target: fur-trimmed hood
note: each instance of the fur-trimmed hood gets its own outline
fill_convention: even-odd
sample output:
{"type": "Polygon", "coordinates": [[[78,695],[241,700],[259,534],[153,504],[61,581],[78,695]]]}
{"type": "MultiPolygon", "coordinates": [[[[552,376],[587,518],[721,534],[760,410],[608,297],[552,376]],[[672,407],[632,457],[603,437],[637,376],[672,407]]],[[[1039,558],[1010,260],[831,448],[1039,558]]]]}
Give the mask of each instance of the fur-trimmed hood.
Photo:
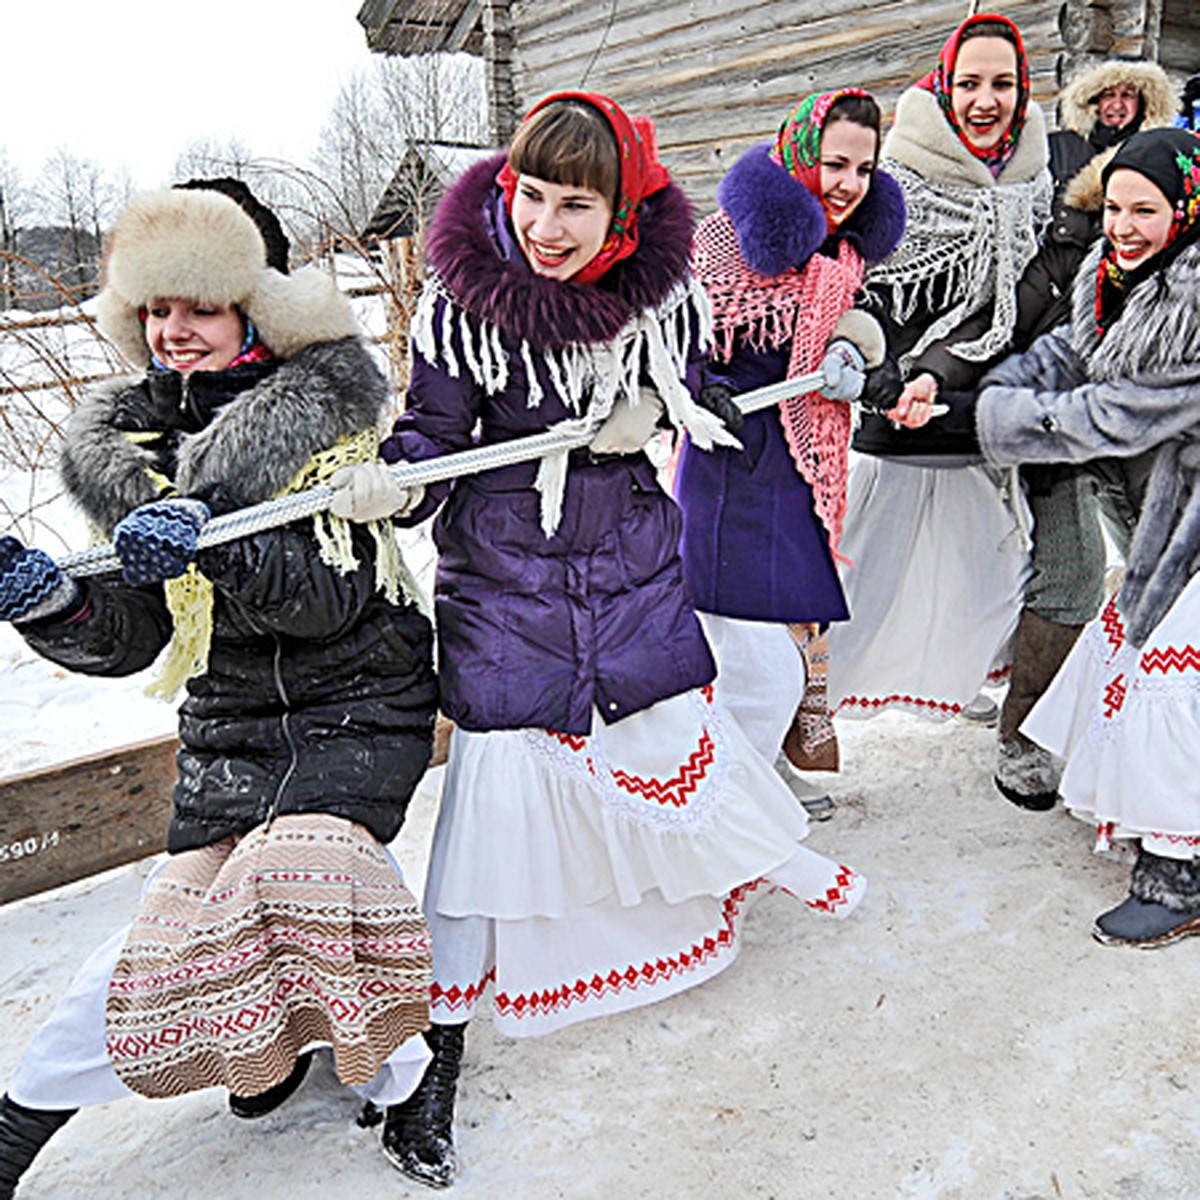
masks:
{"type": "Polygon", "coordinates": [[[1061,203],[1068,207],[1085,212],[1098,214],[1103,210],[1104,191],[1101,175],[1103,169],[1119,148],[1114,146],[1093,157],[1073,176],[1062,194],[1061,203]]]}
{"type": "Polygon", "coordinates": [[[328,276],[313,266],[287,276],[267,265],[267,250],[257,225],[235,201],[217,191],[165,189],[136,196],[119,216],[106,241],[103,264],[104,288],[98,301],[98,325],[132,365],[145,368],[151,359],[139,310],[161,298],[188,298],[223,305],[235,305],[254,321],[264,345],[285,359],[307,345],[352,336],[359,331],[349,305],[328,276]]]}
{"type": "Polygon", "coordinates": [[[115,380],[95,388],[78,405],[67,424],[62,462],[63,481],[90,521],[105,532],[133,508],[159,497],[165,473],[183,495],[221,496],[221,507],[238,508],[263,501],[285,489],[315,454],[332,446],[338,439],[377,426],[388,399],[388,384],[357,337],[308,345],[288,360],[272,364],[248,364],[221,372],[197,372],[186,378],[174,372],[151,371],[139,381],[115,380]],[[196,432],[179,432],[179,412],[184,408],[217,414],[196,432]]]}
{"type": "MultiPolygon", "coordinates": [[[[827,218],[821,203],[804,185],[770,157],[771,142],[758,144],[742,155],[717,186],[716,200],[728,215],[737,235],[739,248],[747,264],[761,275],[774,276],[793,268],[801,269],[827,239],[827,218]]],[[[880,262],[897,247],[905,229],[905,202],[899,185],[884,170],[876,170],[868,193],[846,223],[837,232],[853,243],[867,262],[880,262]]]]}
{"type": "Polygon", "coordinates": [[[882,159],[901,163],[929,181],[950,185],[989,188],[1033,180],[1047,168],[1048,156],[1045,122],[1039,105],[1030,99],[1023,129],[1015,153],[997,177],[993,177],[987,166],[968,151],[946,119],[933,93],[913,86],[900,97],[892,127],[883,144],[882,159]]]}
{"type": "Polygon", "coordinates": [[[1110,88],[1127,84],[1137,89],[1142,98],[1143,129],[1172,125],[1177,106],[1175,92],[1166,74],[1158,64],[1152,62],[1112,60],[1103,62],[1081,74],[1068,85],[1062,95],[1060,105],[1061,126],[1087,139],[1092,132],[1097,120],[1097,104],[1100,93],[1110,88]]]}
{"type": "Polygon", "coordinates": [[[506,255],[504,242],[512,240],[503,226],[506,218],[495,178],[506,157],[501,154],[471,166],[443,198],[434,217],[427,243],[427,260],[453,300],[473,316],[496,327],[505,337],[523,340],[535,351],[609,341],[638,313],[658,307],[686,277],[694,221],[690,203],[679,188],[672,184],[644,200],[639,217],[640,241],[633,255],[619,263],[595,286],[549,279],[532,272],[518,248],[506,255]]]}

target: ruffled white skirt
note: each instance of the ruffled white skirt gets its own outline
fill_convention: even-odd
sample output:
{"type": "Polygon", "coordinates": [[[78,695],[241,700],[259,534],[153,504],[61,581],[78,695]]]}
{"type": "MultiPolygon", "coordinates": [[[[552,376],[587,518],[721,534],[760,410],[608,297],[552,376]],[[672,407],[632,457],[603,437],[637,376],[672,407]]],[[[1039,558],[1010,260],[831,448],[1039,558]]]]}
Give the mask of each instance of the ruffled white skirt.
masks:
{"type": "Polygon", "coordinates": [[[1018,620],[1029,570],[1028,509],[1022,495],[998,484],[995,471],[979,466],[935,470],[856,455],[851,470],[845,533],[840,549],[852,564],[841,573],[852,619],[831,626],[828,685],[831,710],[839,715],[867,717],[893,707],[944,720],[958,714],[988,680],[997,681],[1006,674],[1008,648],[1018,620]]]}
{"type": "Polygon", "coordinates": [[[704,981],[734,960],[739,923],[749,899],[769,886],[781,887],[820,912],[844,917],[858,904],[866,881],[852,870],[800,846],[808,820],[790,792],[718,703],[713,686],[671,698],[610,726],[597,719],[589,737],[530,730],[453,734],[427,881],[425,909],[434,945],[433,1020],[444,1023],[467,1020],[488,982],[494,984],[494,1015],[498,1029],[511,1036],[539,1035],[581,1020],[638,1007],[704,981]]]}
{"type": "Polygon", "coordinates": [[[1200,577],[1196,575],[1140,649],[1127,644],[1115,599],[1084,631],[1053,682],[1021,727],[1027,736],[1067,760],[1059,791],[1072,812],[1097,824],[1097,849],[1106,849],[1114,838],[1140,838],[1146,849],[1163,858],[1194,859],[1200,844],[1200,577]]]}

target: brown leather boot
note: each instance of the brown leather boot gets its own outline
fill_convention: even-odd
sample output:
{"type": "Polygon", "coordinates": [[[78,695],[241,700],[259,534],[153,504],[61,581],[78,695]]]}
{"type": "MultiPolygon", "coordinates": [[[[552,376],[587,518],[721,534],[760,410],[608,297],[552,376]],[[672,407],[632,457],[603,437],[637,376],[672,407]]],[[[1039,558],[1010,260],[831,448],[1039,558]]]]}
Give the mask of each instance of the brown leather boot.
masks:
{"type": "Polygon", "coordinates": [[[806,673],[805,691],[783,743],[783,751],[791,765],[798,771],[824,771],[837,772],[840,768],[840,755],[836,732],[829,712],[827,683],[828,673],[828,635],[815,632],[815,627],[801,627],[791,629],[805,659],[806,673]],[[797,630],[807,630],[806,635],[798,636],[797,630]]]}
{"type": "Polygon", "coordinates": [[[1062,764],[1055,756],[1020,733],[1019,726],[1045,691],[1077,640],[1082,626],[1070,626],[1048,621],[1027,608],[1022,610],[1015,637],[1009,689],[1000,712],[997,761],[994,782],[1003,795],[1017,806],[1036,811],[1048,811],[1055,806],[1062,764]]]}

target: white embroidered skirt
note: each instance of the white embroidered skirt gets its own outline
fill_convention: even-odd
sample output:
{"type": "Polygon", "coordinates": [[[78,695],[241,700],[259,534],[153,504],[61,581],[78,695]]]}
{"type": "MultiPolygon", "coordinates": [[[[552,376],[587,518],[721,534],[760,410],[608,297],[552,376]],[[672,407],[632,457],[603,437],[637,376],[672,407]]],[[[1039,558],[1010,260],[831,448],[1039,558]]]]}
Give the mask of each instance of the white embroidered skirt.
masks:
{"type": "Polygon", "coordinates": [[[758,753],[773,764],[804,695],[805,683],[805,661],[787,625],[701,613],[700,618],[719,670],[722,704],[747,736],[758,753]]]}
{"type": "Polygon", "coordinates": [[[1049,689],[1022,725],[1022,733],[1067,760],[1059,792],[1073,812],[1097,824],[1097,849],[1105,849],[1113,838],[1140,838],[1148,851],[1163,857],[1192,859],[1200,845],[1200,575],[1195,575],[1141,648],[1128,645],[1115,599],[1086,628],[1049,689]]]}
{"type": "Polygon", "coordinates": [[[834,624],[830,629],[828,689],[831,710],[839,715],[866,717],[892,707],[943,720],[956,714],[973,699],[986,681],[1004,677],[1007,652],[1020,612],[1029,565],[1027,544],[1028,512],[1023,496],[1008,500],[985,467],[931,469],[855,455],[850,478],[848,511],[841,551],[853,564],[841,572],[852,619],[834,624]]]}
{"type": "Polygon", "coordinates": [[[425,908],[434,944],[433,1020],[445,1023],[467,1020],[487,983],[493,983],[496,1027],[510,1036],[533,1036],[586,1019],[647,1004],[707,979],[734,960],[739,923],[749,899],[769,885],[783,888],[819,912],[847,916],[866,890],[862,876],[800,845],[808,821],[792,794],[722,710],[711,687],[674,697],[608,727],[598,718],[590,736],[561,735],[550,731],[454,732],[427,880],[425,908]]]}

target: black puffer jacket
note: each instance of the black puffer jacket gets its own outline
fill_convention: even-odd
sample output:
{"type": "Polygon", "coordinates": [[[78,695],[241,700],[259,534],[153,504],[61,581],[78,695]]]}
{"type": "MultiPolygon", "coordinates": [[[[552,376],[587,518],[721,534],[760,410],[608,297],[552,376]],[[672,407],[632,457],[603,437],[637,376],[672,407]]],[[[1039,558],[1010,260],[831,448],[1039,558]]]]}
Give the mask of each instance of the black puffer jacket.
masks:
{"type": "MultiPolygon", "coordinates": [[[[343,573],[322,562],[310,517],[200,552],[197,566],[214,583],[213,628],[206,671],[190,680],[180,714],[181,749],[169,848],[174,853],[247,831],[275,813],[324,812],[355,820],[385,843],[395,836],[430,755],[436,698],[430,622],[410,603],[392,605],[376,587],[374,540],[366,526],[351,526],[358,566],[343,573]]],[[[357,337],[309,345],[287,360],[189,376],[160,372],[100,389],[81,404],[68,425],[63,471],[70,491],[96,525],[106,531],[129,510],[156,497],[166,476],[185,494],[207,498],[217,509],[242,507],[268,498],[286,487],[314,454],[375,423],[387,394],[385,382],[357,337]]],[[[123,675],[147,667],[172,636],[172,622],[160,587],[135,588],[110,578],[87,582],[84,615],[68,623],[45,621],[21,627],[39,653],[76,671],[123,675]]]]}

